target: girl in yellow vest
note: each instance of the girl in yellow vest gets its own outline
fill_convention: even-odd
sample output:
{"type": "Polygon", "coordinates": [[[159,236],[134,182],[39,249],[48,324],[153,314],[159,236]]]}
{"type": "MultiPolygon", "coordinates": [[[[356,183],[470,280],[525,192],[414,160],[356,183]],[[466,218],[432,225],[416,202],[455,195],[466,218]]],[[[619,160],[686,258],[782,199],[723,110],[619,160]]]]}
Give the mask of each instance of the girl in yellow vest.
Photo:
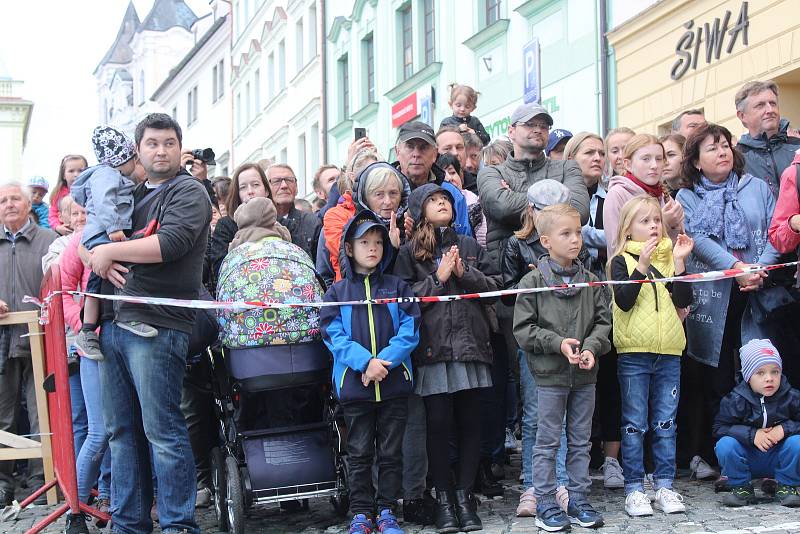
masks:
{"type": "MultiPolygon", "coordinates": [[[[622,463],[626,490],[625,510],[631,517],[652,515],[654,507],[667,513],[684,512],[683,497],[671,488],[675,474],[676,418],[680,388],[680,356],[686,344],[683,326],[676,310],[692,303],[692,290],[688,282],[613,285],[613,341],[619,355],[617,370],[622,398],[622,463]],[[656,494],[653,503],[645,493],[643,483],[645,475],[643,456],[644,434],[649,431],[652,436],[652,454],[655,466],[653,484],[656,494]]],[[[685,260],[693,248],[693,240],[684,234],[679,234],[674,245],[663,228],[659,202],[653,197],[642,195],[631,199],[622,207],[615,251],[608,264],[609,280],[635,280],[656,279],[685,274],[685,260]]]]}

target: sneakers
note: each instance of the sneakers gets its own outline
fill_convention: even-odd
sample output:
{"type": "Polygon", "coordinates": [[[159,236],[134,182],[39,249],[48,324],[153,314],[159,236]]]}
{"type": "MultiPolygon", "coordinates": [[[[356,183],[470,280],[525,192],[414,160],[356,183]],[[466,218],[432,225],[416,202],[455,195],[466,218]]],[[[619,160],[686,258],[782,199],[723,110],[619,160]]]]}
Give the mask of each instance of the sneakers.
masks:
{"type": "Polygon", "coordinates": [[[749,484],[744,486],[735,486],[731,487],[730,492],[724,495],[722,502],[724,506],[733,507],[741,507],[750,504],[755,504],[757,501],[753,487],[749,484]]]}
{"type": "Polygon", "coordinates": [[[675,513],[684,513],[686,509],[684,504],[682,495],[669,488],[661,487],[656,493],[655,499],[652,506],[668,514],[675,513]]]}
{"type": "Polygon", "coordinates": [[[156,337],[159,334],[157,329],[145,323],[135,321],[127,322],[115,321],[115,324],[122,329],[132,333],[141,337],[150,338],[156,337]]]}
{"type": "Polygon", "coordinates": [[[373,525],[370,519],[366,515],[362,514],[356,514],[353,518],[350,524],[349,529],[349,534],[371,534],[372,532],[373,525]]]}
{"type": "Polygon", "coordinates": [[[212,493],[211,489],[207,487],[203,487],[197,491],[196,500],[196,508],[207,508],[211,505],[212,493]]]}
{"type": "Polygon", "coordinates": [[[535,522],[536,526],[547,532],[555,532],[569,530],[571,522],[567,514],[556,505],[552,503],[544,506],[540,505],[537,506],[537,514],[535,522]]]}
{"type": "MultiPolygon", "coordinates": [[[[384,509],[379,514],[375,521],[377,532],[384,534],[404,534],[404,531],[400,528],[396,518],[390,509],[384,509]]],[[[352,522],[351,527],[352,529],[352,522]]]]}
{"type": "Polygon", "coordinates": [[[624,478],[622,469],[617,459],[610,457],[606,457],[602,467],[604,482],[604,487],[610,489],[618,489],[624,487],[624,478]]]}
{"type": "Polygon", "coordinates": [[[567,514],[571,523],[587,528],[596,528],[603,525],[603,518],[601,514],[594,510],[590,503],[585,500],[577,502],[571,502],[568,507],[567,514]]]}
{"type": "Polygon", "coordinates": [[[518,443],[511,428],[507,427],[505,431],[505,440],[504,447],[507,452],[514,452],[518,451],[518,443]]]}
{"type": "Polygon", "coordinates": [[[625,501],[625,510],[628,515],[632,517],[640,517],[653,515],[653,510],[650,499],[648,498],[646,494],[637,490],[627,494],[625,501]]]}
{"type": "Polygon", "coordinates": [[[558,486],[556,493],[556,502],[563,511],[566,512],[568,511],[569,499],[569,494],[567,489],[563,486],[558,486]]]}
{"type": "Polygon", "coordinates": [[[793,508],[800,507],[800,496],[798,493],[797,488],[779,483],[777,486],[775,493],[775,497],[782,506],[793,508]]]}
{"type": "Polygon", "coordinates": [[[100,349],[99,336],[93,331],[89,331],[81,330],[75,338],[74,345],[79,354],[92,360],[99,361],[103,361],[104,357],[100,349]]]}
{"type": "MultiPolygon", "coordinates": [[[[94,507],[99,511],[110,515],[110,500],[107,498],[100,498],[95,501],[94,507]]],[[[102,529],[106,527],[109,521],[97,518],[95,523],[98,528],[102,529]]]]}
{"type": "Polygon", "coordinates": [[[76,514],[66,514],[66,525],[65,534],[90,534],[86,522],[86,517],[81,513],[76,514]]]}
{"type": "Polygon", "coordinates": [[[655,500],[656,496],[654,487],[653,474],[646,474],[643,480],[644,493],[645,493],[651,502],[655,500]]]}
{"type": "Polygon", "coordinates": [[[716,479],[720,474],[714,469],[703,459],[699,455],[695,455],[691,460],[689,465],[691,472],[690,478],[697,480],[703,480],[716,479]]]}
{"type": "Polygon", "coordinates": [[[516,510],[516,517],[536,517],[536,500],[534,488],[531,487],[521,494],[518,506],[516,510]]]}

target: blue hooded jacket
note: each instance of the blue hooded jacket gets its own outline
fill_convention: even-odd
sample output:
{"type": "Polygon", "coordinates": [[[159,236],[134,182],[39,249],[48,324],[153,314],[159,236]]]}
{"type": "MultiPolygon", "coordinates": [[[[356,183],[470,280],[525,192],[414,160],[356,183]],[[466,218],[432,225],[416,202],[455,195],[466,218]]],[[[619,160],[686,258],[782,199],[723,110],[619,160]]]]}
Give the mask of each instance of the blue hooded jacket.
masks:
{"type": "MultiPolygon", "coordinates": [[[[324,342],[333,355],[333,386],[340,402],[363,401],[379,401],[408,395],[413,389],[411,354],[419,342],[420,309],[417,303],[403,302],[401,303],[333,306],[321,308],[320,324],[324,342]],[[392,362],[388,376],[378,383],[362,384],[362,375],[373,357],[392,362]]],[[[400,278],[383,273],[395,254],[388,239],[388,232],[376,215],[367,209],[352,218],[344,230],[344,241],[350,240],[357,226],[367,220],[376,223],[383,235],[383,256],[375,271],[367,276],[355,272],[351,257],[345,256],[342,266],[344,279],[332,285],[325,294],[324,301],[331,302],[414,296],[409,286],[400,278]]]]}
{"type": "Polygon", "coordinates": [[[773,196],[777,198],[780,188],[780,179],[783,172],[792,163],[796,150],[800,149],[800,139],[788,136],[789,120],[781,119],[778,133],[769,139],[764,131],[759,136],[754,138],[748,132],[742,135],[737,145],[738,150],[745,156],[745,172],[766,181],[769,185],[773,196]]]}

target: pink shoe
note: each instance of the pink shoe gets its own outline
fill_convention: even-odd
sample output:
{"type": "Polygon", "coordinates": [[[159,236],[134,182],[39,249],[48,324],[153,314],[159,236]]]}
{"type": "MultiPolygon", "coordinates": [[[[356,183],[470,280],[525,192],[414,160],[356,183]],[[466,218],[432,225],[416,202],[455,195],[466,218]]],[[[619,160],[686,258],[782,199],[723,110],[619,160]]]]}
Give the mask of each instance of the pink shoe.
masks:
{"type": "Polygon", "coordinates": [[[563,486],[558,486],[556,493],[556,501],[560,508],[566,513],[569,503],[569,495],[567,489],[563,486]]]}
{"type": "Polygon", "coordinates": [[[537,503],[533,486],[521,494],[519,503],[516,512],[516,517],[536,517],[536,505],[537,503]]]}

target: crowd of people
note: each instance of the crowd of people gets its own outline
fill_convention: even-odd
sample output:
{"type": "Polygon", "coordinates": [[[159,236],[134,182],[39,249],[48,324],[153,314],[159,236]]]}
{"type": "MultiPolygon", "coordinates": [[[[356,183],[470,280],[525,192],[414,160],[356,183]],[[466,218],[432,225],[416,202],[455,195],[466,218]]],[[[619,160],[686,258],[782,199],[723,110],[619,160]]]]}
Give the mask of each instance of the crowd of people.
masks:
{"type": "MultiPolygon", "coordinates": [[[[621,489],[620,506],[632,517],[684,512],[691,505],[672,487],[678,468],[725,488],[724,506],[754,504],[754,479],[783,506],[800,507],[800,390],[800,340],[794,324],[800,296],[793,268],[759,271],[746,268],[796,261],[800,237],[800,137],[780,115],[777,84],[757,81],[745,84],[735,95],[736,113],[746,131],[739,139],[697,110],[682,111],[663,138],[621,126],[604,134],[566,131],[539,103],[521,104],[512,112],[507,136],[491,139],[476,115],[478,93],[471,87],[453,84],[449,100],[453,113],[437,129],[416,120],[399,127],[391,163],[366,136],[353,141],[341,165],[322,165],[313,176],[314,202],[298,198],[298,177],[289,165],[263,161],[240,164],[230,177],[209,178],[207,165],[182,147],[181,127],[167,114],[150,114],[137,125],[134,140],[110,126],[97,127],[92,138],[98,165],[91,167],[82,155],[65,155],[47,205],[48,180],[0,184],[0,314],[35,308],[21,297],[38,294],[44,271],[58,265],[64,290],[184,299],[214,298],[225,256],[245,242],[278,239],[293,243],[312,259],[331,303],[398,297],[392,304],[322,307],[319,330],[332,358],[332,386],[348,429],[347,454],[351,534],[402,534],[400,522],[432,524],[442,533],[482,529],[476,494],[501,496],[508,455],[521,435],[521,492],[517,513],[547,532],[603,525],[603,516],[590,505],[590,468],[600,469],[605,487],[621,489]],[[550,288],[495,298],[411,302],[406,297],[460,295],[516,288],[550,288]],[[677,275],[741,268],[733,277],[704,282],[662,281],[677,275]],[[621,284],[571,286],[605,280],[621,284]]],[[[213,502],[208,454],[218,439],[210,395],[196,383],[208,378],[202,350],[215,342],[193,343],[193,326],[207,314],[187,308],[74,297],[64,293],[79,498],[111,513],[113,533],[150,533],[156,519],[165,533],[199,532],[194,511],[213,502]]],[[[18,325],[0,327],[0,430],[38,432],[29,342],[18,325]]],[[[0,505],[10,505],[20,487],[37,488],[43,483],[41,461],[0,462],[0,505]]],[[[68,534],[88,532],[83,514],[67,517],[68,534]]],[[[280,505],[288,513],[299,508],[289,501],[280,505]]]]}

